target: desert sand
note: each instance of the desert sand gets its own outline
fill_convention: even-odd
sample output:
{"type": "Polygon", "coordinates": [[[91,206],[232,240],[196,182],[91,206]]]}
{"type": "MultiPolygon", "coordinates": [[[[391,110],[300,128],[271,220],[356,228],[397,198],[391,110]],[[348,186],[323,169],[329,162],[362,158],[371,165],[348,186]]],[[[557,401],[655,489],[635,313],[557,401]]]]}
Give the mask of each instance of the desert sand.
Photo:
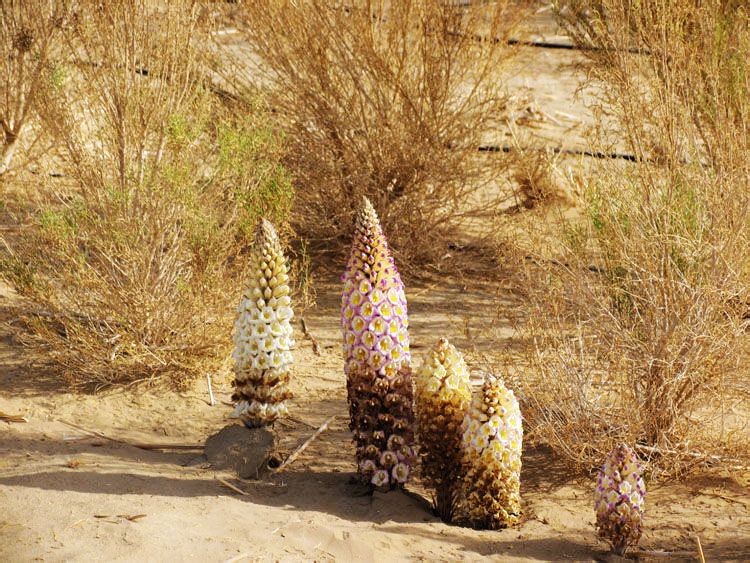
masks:
{"type": "MultiPolygon", "coordinates": [[[[430,512],[424,490],[415,482],[408,491],[361,496],[351,481],[355,470],[350,436],[337,321],[338,285],[333,277],[319,283],[317,305],[302,313],[321,354],[299,330],[291,418],[275,424],[282,458],[307,439],[329,416],[337,416],[328,428],[282,472],[247,481],[201,466],[186,466],[200,451],[150,451],[91,435],[66,423],[132,443],[197,445],[229,423],[230,380],[213,380],[217,404],[211,407],[205,380],[182,393],[156,386],[86,394],[68,392],[14,336],[20,298],[4,285],[0,302],[0,412],[25,415],[28,423],[0,423],[0,559],[4,561],[246,561],[305,560],[332,561],[465,560],[595,560],[607,557],[608,547],[596,539],[592,503],[593,480],[574,474],[544,448],[526,447],[523,460],[522,488],[524,516],[520,528],[501,531],[477,531],[444,524],[430,512]],[[222,485],[218,476],[245,492],[244,496],[222,485]]],[[[745,560],[750,552],[749,476],[711,474],[649,490],[642,550],[676,552],[671,557],[686,560],[696,558],[696,535],[700,537],[707,560],[745,560]]],[[[410,310],[415,355],[432,342],[434,326],[453,327],[448,336],[468,353],[470,365],[485,368],[482,335],[490,323],[502,332],[503,320],[496,318],[497,303],[506,300],[510,309],[513,297],[478,283],[451,283],[438,289],[430,285],[411,287],[410,310]]]]}

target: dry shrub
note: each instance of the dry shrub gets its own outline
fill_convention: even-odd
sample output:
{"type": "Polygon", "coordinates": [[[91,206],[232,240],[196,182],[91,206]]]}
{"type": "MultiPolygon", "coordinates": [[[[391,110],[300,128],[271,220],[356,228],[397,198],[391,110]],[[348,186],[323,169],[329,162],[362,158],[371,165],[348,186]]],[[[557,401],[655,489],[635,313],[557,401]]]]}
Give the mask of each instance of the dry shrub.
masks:
{"type": "Polygon", "coordinates": [[[232,7],[233,19],[250,49],[224,45],[221,50],[235,63],[230,81],[240,89],[252,84],[272,89],[271,98],[289,135],[290,148],[287,162],[299,187],[294,216],[298,231],[314,243],[324,241],[348,242],[353,214],[363,195],[373,201],[401,263],[435,260],[445,253],[446,245],[463,221],[478,209],[492,209],[500,199],[490,194],[480,202],[469,196],[501,174],[508,166],[502,157],[478,158],[477,149],[484,135],[501,120],[507,100],[498,72],[508,60],[511,50],[504,42],[523,12],[520,2],[438,2],[426,0],[330,2],[326,0],[246,2],[240,11],[232,7]],[[497,38],[493,41],[477,41],[477,35],[497,38]]]}
{"type": "Polygon", "coordinates": [[[291,182],[279,162],[282,154],[281,138],[270,127],[260,103],[252,113],[233,114],[212,92],[202,67],[206,64],[207,29],[198,2],[183,0],[160,5],[149,2],[82,3],[74,24],[65,30],[66,58],[58,62],[66,77],[44,102],[44,122],[61,145],[69,188],[43,190],[32,236],[22,243],[19,254],[36,268],[37,290],[28,292],[53,317],[37,320],[38,335],[49,345],[72,383],[98,386],[163,377],[179,384],[224,362],[230,345],[231,315],[240,295],[244,257],[260,214],[283,224],[291,204],[291,182]]]}
{"type": "Polygon", "coordinates": [[[49,60],[58,53],[61,29],[70,13],[68,2],[61,0],[5,0],[0,5],[0,124],[2,136],[0,140],[0,177],[12,170],[21,169],[40,154],[47,145],[48,140],[44,138],[44,131],[38,124],[36,109],[40,93],[47,89],[56,78],[55,70],[49,60]],[[24,153],[19,160],[19,152],[24,153]]]}
{"type": "Polygon", "coordinates": [[[593,167],[584,185],[579,218],[562,223],[558,232],[563,248],[558,258],[531,275],[533,310],[528,330],[533,342],[532,364],[537,375],[526,380],[527,418],[532,421],[536,435],[584,467],[594,467],[617,442],[633,443],[656,471],[674,474],[711,459],[710,455],[747,458],[750,451],[743,419],[747,414],[747,390],[741,392],[741,362],[746,359],[746,319],[750,286],[747,252],[750,169],[747,158],[750,136],[746,127],[750,102],[750,23],[747,10],[725,1],[634,3],[621,0],[571,1],[564,14],[569,30],[578,43],[599,48],[589,52],[591,77],[601,85],[603,107],[619,127],[619,133],[641,162],[634,164],[611,161],[593,167]],[[640,49],[643,54],[634,55],[627,50],[640,49]],[[740,411],[732,422],[732,408],[740,411]]]}

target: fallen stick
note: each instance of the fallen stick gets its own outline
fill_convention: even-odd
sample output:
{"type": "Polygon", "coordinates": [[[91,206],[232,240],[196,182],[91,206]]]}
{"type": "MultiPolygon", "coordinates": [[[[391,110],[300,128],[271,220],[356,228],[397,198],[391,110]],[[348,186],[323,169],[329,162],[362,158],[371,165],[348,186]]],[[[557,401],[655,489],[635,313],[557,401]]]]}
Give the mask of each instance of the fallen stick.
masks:
{"type": "Polygon", "coordinates": [[[212,390],[211,375],[207,373],[207,383],[210,400],[210,406],[214,406],[215,404],[215,400],[214,395],[212,390]]]}
{"type": "Polygon", "coordinates": [[[664,558],[681,557],[679,558],[693,557],[695,552],[689,551],[670,551],[648,550],[644,550],[642,549],[637,552],[637,556],[644,556],[656,558],[664,558]]]}
{"type": "Polygon", "coordinates": [[[571,114],[565,112],[559,111],[555,111],[555,114],[569,121],[577,122],[581,123],[581,119],[571,114]]]}
{"type": "Polygon", "coordinates": [[[696,533],[695,537],[697,544],[698,552],[701,563],[706,563],[700,539],[698,535],[696,533]]]}
{"type": "Polygon", "coordinates": [[[132,522],[136,522],[142,518],[146,517],[148,515],[144,514],[138,514],[132,515],[120,514],[115,516],[128,520],[132,522]]]}
{"type": "Polygon", "coordinates": [[[220,482],[221,484],[235,492],[243,496],[247,496],[246,492],[233,485],[227,481],[219,477],[216,477],[216,480],[220,482]]]}
{"type": "Polygon", "coordinates": [[[312,336],[307,327],[306,321],[304,317],[300,317],[301,325],[304,335],[311,341],[312,345],[313,351],[316,355],[320,356],[321,354],[320,346],[316,339],[312,336]]]}
{"type": "Polygon", "coordinates": [[[110,437],[97,431],[92,431],[70,422],[61,419],[60,422],[66,425],[79,430],[89,435],[117,443],[119,443],[145,450],[199,450],[203,449],[203,445],[175,444],[140,443],[127,441],[127,440],[110,437]]]}
{"type": "Polygon", "coordinates": [[[336,417],[335,415],[329,418],[301,445],[278,467],[274,469],[274,473],[278,473],[293,462],[319,435],[327,429],[329,425],[336,417]]]}
{"type": "Polygon", "coordinates": [[[0,412],[0,420],[9,423],[27,423],[28,419],[21,415],[12,415],[0,412]]]}

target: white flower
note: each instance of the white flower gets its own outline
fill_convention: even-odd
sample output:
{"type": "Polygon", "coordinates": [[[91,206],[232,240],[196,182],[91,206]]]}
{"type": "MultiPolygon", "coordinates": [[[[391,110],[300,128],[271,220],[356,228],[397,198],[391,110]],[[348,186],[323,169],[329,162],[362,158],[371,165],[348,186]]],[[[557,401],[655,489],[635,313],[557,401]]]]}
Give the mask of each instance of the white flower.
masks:
{"type": "Polygon", "coordinates": [[[272,336],[267,336],[262,339],[259,343],[261,350],[267,353],[272,352],[275,348],[275,340],[272,336]]]}
{"type": "Polygon", "coordinates": [[[252,326],[252,330],[251,334],[254,339],[259,339],[265,337],[268,333],[268,325],[265,323],[257,323],[252,326]]]}
{"type": "Polygon", "coordinates": [[[445,367],[441,364],[435,367],[432,371],[433,375],[437,378],[441,380],[445,377],[447,372],[445,367]]]}
{"type": "Polygon", "coordinates": [[[434,378],[430,378],[427,382],[425,387],[426,391],[430,393],[437,393],[440,387],[440,381],[434,378]]]}
{"type": "Polygon", "coordinates": [[[285,307],[279,307],[278,312],[277,310],[276,317],[280,320],[289,320],[293,318],[293,312],[291,308],[287,306],[285,307]]]}
{"type": "Polygon", "coordinates": [[[273,352],[271,355],[271,358],[269,363],[272,368],[278,368],[282,366],[283,364],[283,358],[281,354],[277,352],[273,352]]]}
{"type": "Polygon", "coordinates": [[[381,469],[381,470],[376,471],[373,475],[371,479],[371,483],[377,487],[380,487],[388,484],[389,478],[387,471],[381,469]]]}
{"type": "Polygon", "coordinates": [[[407,481],[409,473],[409,466],[401,461],[393,467],[392,472],[392,476],[394,480],[400,483],[404,483],[407,481]]]}
{"type": "Polygon", "coordinates": [[[264,322],[269,324],[277,320],[277,314],[270,306],[266,306],[262,308],[260,317],[264,322]]]}

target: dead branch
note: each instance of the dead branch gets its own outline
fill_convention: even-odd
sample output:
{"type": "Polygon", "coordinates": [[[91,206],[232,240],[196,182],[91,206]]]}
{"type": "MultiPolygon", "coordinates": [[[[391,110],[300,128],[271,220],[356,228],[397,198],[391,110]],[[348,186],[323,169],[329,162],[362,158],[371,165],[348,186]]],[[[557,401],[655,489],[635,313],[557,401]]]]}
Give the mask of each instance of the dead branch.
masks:
{"type": "Polygon", "coordinates": [[[276,473],[280,472],[294,461],[319,435],[327,429],[329,425],[336,417],[335,415],[330,417],[300,446],[277,468],[273,471],[276,473]]]}
{"type": "Polygon", "coordinates": [[[307,325],[304,317],[301,317],[301,325],[304,335],[311,341],[313,350],[314,353],[319,356],[321,355],[321,351],[320,346],[316,339],[312,336],[307,327],[307,325]]]}
{"type": "Polygon", "coordinates": [[[216,479],[217,481],[226,487],[239,494],[243,496],[247,496],[246,492],[233,485],[227,481],[217,476],[216,479]]]}
{"type": "Polygon", "coordinates": [[[9,423],[24,423],[29,422],[27,418],[21,415],[12,415],[0,412],[0,420],[9,423]]]}

